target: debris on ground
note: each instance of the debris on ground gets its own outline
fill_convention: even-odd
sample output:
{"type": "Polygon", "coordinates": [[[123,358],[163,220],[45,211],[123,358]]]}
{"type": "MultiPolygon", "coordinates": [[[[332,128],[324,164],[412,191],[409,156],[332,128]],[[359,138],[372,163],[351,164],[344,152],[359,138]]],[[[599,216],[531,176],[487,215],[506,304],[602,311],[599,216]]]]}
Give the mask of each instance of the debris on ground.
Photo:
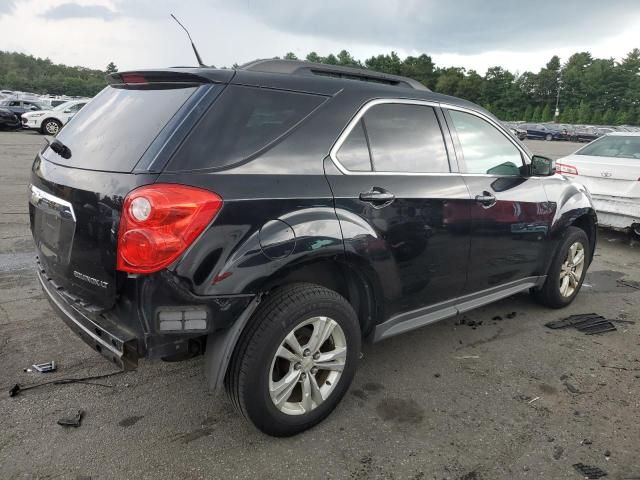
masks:
{"type": "Polygon", "coordinates": [[[592,440],[588,439],[583,439],[585,440],[582,440],[581,444],[586,445],[591,445],[593,443],[592,440]]]}
{"type": "Polygon", "coordinates": [[[587,335],[599,334],[605,332],[617,330],[614,324],[609,320],[602,316],[595,313],[584,314],[572,315],[563,319],[546,323],[545,326],[551,329],[560,329],[569,327],[573,327],[587,335]]]}
{"type": "Polygon", "coordinates": [[[574,394],[577,394],[582,393],[579,389],[572,384],[568,382],[565,381],[564,384],[568,391],[574,394]]]}
{"type": "MultiPolygon", "coordinates": [[[[55,361],[49,361],[51,362],[47,362],[38,364],[34,364],[33,363],[32,368],[41,373],[44,373],[56,371],[57,367],[55,361]]],[[[26,370],[29,371],[29,369],[26,370]]]]}
{"type": "Polygon", "coordinates": [[[554,448],[553,453],[553,457],[555,460],[559,460],[564,452],[564,448],[558,445],[557,444],[554,448]]]}
{"type": "Polygon", "coordinates": [[[9,396],[14,397],[25,391],[34,389],[49,385],[60,385],[76,383],[112,388],[114,386],[90,381],[93,380],[105,378],[124,373],[124,369],[113,373],[77,378],[64,378],[26,386],[22,386],[19,384],[15,384],[9,391],[9,396]]]}
{"type": "Polygon", "coordinates": [[[629,287],[638,290],[640,290],[640,282],[629,280],[618,279],[617,282],[618,286],[629,287]]]}
{"type": "Polygon", "coordinates": [[[491,318],[493,319],[491,320],[496,321],[501,321],[502,319],[502,317],[498,315],[495,316],[491,318]]]}
{"type": "Polygon", "coordinates": [[[80,426],[82,419],[84,415],[84,411],[82,409],[78,409],[74,416],[70,417],[66,417],[60,418],[57,422],[59,425],[64,426],[74,427],[76,428],[80,426]]]}
{"type": "Polygon", "coordinates": [[[517,316],[517,312],[513,311],[515,312],[511,312],[506,315],[507,320],[508,319],[512,319],[516,317],[517,316]]]}
{"type": "Polygon", "coordinates": [[[608,475],[606,472],[599,468],[582,464],[583,463],[578,463],[573,465],[574,469],[584,477],[588,479],[598,479],[608,475]]]}

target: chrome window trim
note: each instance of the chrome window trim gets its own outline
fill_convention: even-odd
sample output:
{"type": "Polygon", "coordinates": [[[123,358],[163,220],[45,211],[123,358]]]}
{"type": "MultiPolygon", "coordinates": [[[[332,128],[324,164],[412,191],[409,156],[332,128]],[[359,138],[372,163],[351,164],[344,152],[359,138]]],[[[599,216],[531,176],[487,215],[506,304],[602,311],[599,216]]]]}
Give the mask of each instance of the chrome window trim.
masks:
{"type": "MultiPolygon", "coordinates": [[[[443,108],[460,111],[474,115],[486,121],[492,125],[520,151],[523,156],[524,163],[529,164],[525,159],[530,160],[529,153],[516,143],[500,124],[481,112],[469,108],[451,104],[433,101],[412,99],[396,98],[383,98],[371,100],[364,104],[343,130],[329,152],[329,156],[336,167],[342,173],[346,175],[404,175],[419,176],[472,175],[492,177],[496,175],[482,174],[468,174],[461,172],[408,172],[386,171],[355,171],[349,170],[343,166],[337,157],[337,153],[355,126],[371,107],[383,104],[400,104],[419,105],[437,108],[443,108]]],[[[447,146],[444,137],[448,132],[443,131],[443,141],[447,146]]],[[[447,155],[451,155],[450,151],[447,155]]]]}
{"type": "Polygon", "coordinates": [[[50,203],[56,204],[67,209],[69,211],[74,222],[76,222],[76,218],[75,213],[73,207],[71,203],[65,200],[59,198],[42,190],[34,185],[30,185],[30,202],[35,206],[37,206],[41,200],[45,200],[50,203]]]}

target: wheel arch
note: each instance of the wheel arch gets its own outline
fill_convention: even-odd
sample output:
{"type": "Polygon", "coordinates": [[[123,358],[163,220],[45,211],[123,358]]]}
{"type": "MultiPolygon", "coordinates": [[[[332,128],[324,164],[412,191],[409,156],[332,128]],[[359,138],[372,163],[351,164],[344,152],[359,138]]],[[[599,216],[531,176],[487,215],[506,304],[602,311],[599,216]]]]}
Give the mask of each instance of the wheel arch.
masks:
{"type": "Polygon", "coordinates": [[[334,258],[324,258],[284,267],[273,274],[258,288],[259,292],[232,326],[226,330],[208,336],[205,357],[205,373],[209,387],[212,391],[219,391],[224,384],[224,380],[229,368],[231,358],[235,352],[242,334],[249,328],[253,315],[264,298],[276,289],[295,283],[309,283],[319,285],[334,291],[345,297],[354,309],[358,318],[363,338],[370,338],[379,315],[377,302],[375,282],[360,268],[334,258]]]}

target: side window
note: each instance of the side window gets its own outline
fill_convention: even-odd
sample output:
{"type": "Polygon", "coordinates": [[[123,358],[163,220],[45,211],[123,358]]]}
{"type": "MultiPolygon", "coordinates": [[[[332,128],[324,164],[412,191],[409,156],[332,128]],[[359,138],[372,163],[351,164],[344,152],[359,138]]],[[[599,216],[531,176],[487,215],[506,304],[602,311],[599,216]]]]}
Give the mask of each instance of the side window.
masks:
{"type": "Polygon", "coordinates": [[[351,131],[337,153],[337,157],[341,164],[347,169],[353,171],[372,171],[371,162],[369,150],[366,139],[362,119],[357,124],[351,131]]]}
{"type": "Polygon", "coordinates": [[[373,167],[375,171],[394,172],[436,173],[449,172],[449,167],[447,154],[442,133],[433,108],[428,106],[396,103],[376,105],[367,111],[363,119],[370,146],[373,167]]]}
{"type": "Polygon", "coordinates": [[[450,109],[449,113],[462,148],[466,168],[464,173],[515,176],[520,175],[523,164],[520,152],[510,140],[497,129],[486,121],[474,115],[450,109]]]}

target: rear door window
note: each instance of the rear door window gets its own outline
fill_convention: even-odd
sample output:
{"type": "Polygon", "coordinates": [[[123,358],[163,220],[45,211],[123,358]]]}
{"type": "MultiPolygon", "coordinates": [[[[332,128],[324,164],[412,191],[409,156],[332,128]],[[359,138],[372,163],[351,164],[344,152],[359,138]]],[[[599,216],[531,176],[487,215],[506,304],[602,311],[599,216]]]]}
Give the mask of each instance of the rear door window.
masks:
{"type": "Polygon", "coordinates": [[[363,116],[364,126],[369,142],[374,171],[387,172],[441,173],[450,171],[446,149],[441,129],[433,108],[429,106],[397,103],[387,103],[373,106],[363,116]]]}
{"type": "Polygon", "coordinates": [[[130,89],[107,87],[87,104],[79,103],[72,106],[72,110],[78,112],[56,137],[71,150],[71,158],[65,159],[47,148],[43,154],[46,159],[54,163],[77,168],[114,172],[130,172],[161,130],[193,93],[197,87],[150,89],[130,89]]]}
{"type": "Polygon", "coordinates": [[[184,141],[182,146],[168,166],[166,171],[183,171],[226,168],[250,158],[271,146],[290,131],[326,100],[323,96],[270,89],[229,85],[184,141]]]}

